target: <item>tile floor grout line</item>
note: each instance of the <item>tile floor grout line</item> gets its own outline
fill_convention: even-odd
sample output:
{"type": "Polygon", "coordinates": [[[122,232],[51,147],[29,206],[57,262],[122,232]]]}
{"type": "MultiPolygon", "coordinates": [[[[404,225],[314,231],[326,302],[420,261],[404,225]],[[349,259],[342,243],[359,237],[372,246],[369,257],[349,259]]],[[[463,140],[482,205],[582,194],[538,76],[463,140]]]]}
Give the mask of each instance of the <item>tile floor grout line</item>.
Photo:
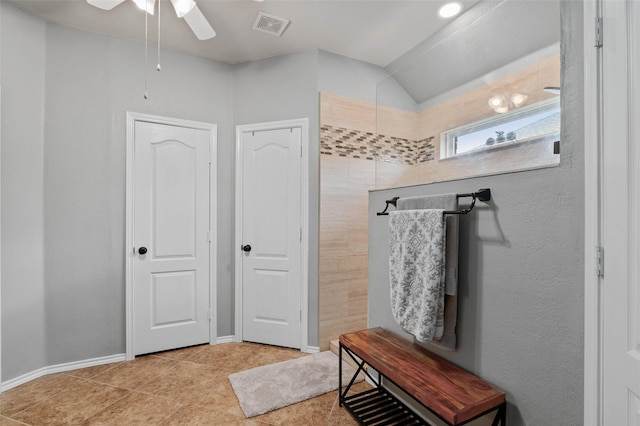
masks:
{"type": "Polygon", "coordinates": [[[15,419],[11,417],[4,415],[0,415],[0,421],[2,418],[7,419],[20,424],[30,426],[30,424],[26,423],[23,422],[15,419]]]}
{"type": "Polygon", "coordinates": [[[328,423],[330,418],[335,408],[340,396],[341,389],[338,389],[338,394],[336,398],[335,398],[330,411],[326,418],[326,421],[328,425],[328,423]]]}
{"type": "MultiPolygon", "coordinates": [[[[179,412],[182,408],[187,406],[188,405],[180,401],[176,401],[176,405],[172,412],[171,412],[161,420],[160,425],[162,425],[167,424],[168,420],[174,415],[179,412]]],[[[171,401],[174,401],[173,399],[167,398],[171,401]]]]}
{"type": "MultiPolygon", "coordinates": [[[[136,390],[130,389],[126,389],[127,393],[107,406],[95,412],[88,416],[83,419],[83,423],[85,423],[93,417],[98,415],[102,412],[107,410],[114,405],[132,395],[136,393],[140,394],[164,399],[168,401],[175,402],[178,404],[178,408],[182,406],[182,403],[178,401],[174,401],[173,399],[153,394],[142,392],[136,390]]],[[[161,420],[166,420],[169,416],[166,417],[161,420]]]]}
{"type": "MultiPolygon", "coordinates": [[[[133,389],[141,393],[149,394],[152,395],[159,396],[161,395],[157,395],[150,392],[149,393],[141,391],[140,389],[146,385],[159,378],[163,375],[161,373],[154,376],[154,377],[147,381],[141,384],[137,387],[133,389]]],[[[168,372],[175,369],[182,361],[171,360],[176,362],[172,365],[167,367],[167,368],[163,371],[168,372]]]]}
{"type": "MultiPolygon", "coordinates": [[[[79,371],[85,369],[83,368],[78,369],[62,372],[61,374],[75,378],[89,380],[96,376],[107,372],[120,365],[124,362],[127,362],[125,361],[116,361],[118,362],[113,362],[111,366],[103,371],[101,371],[89,377],[82,377],[71,374],[69,374],[75,371],[79,371]]],[[[98,366],[88,367],[84,367],[87,368],[94,368],[103,365],[109,365],[107,364],[96,365],[98,366]]]]}
{"type": "MultiPolygon", "coordinates": [[[[81,422],[86,423],[88,419],[107,409],[115,404],[119,401],[123,400],[124,399],[132,393],[129,389],[123,389],[127,391],[127,393],[122,396],[122,397],[115,400],[110,404],[107,406],[100,409],[85,417],[81,422]]],[[[119,388],[117,389],[121,389],[123,388],[119,388]]]]}
{"type": "MultiPolygon", "coordinates": [[[[67,391],[66,389],[63,389],[49,396],[41,401],[39,401],[33,404],[29,405],[22,409],[14,413],[10,416],[9,416],[5,414],[1,414],[1,416],[4,416],[9,418],[12,420],[17,421],[24,424],[24,423],[16,419],[15,416],[25,411],[33,408],[43,404],[49,400],[67,391]]],[[[47,376],[43,376],[41,377],[45,377],[47,376]]],[[[73,378],[77,379],[76,377],[73,378]]]]}
{"type": "MultiPolygon", "coordinates": [[[[109,386],[116,387],[127,390],[132,391],[137,390],[141,387],[145,385],[159,377],[160,377],[160,374],[155,375],[150,379],[140,384],[136,387],[131,387],[117,386],[113,384],[96,379],[94,378],[98,376],[111,370],[110,369],[95,376],[91,379],[84,379],[86,380],[90,380],[96,383],[109,386]]],[[[171,370],[178,365],[180,361],[178,361],[171,359],[155,357],[164,361],[169,361],[174,363],[168,367],[167,365],[167,370],[171,370]]],[[[135,361],[135,359],[134,359],[130,361],[135,361]]]]}

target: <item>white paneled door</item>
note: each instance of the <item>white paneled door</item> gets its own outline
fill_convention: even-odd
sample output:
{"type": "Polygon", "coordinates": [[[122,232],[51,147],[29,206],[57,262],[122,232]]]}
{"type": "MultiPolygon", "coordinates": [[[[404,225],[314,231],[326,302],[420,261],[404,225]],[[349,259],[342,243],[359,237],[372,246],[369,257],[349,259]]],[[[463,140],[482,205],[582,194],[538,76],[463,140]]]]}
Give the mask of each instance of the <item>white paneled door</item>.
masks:
{"type": "Polygon", "coordinates": [[[602,378],[603,388],[602,415],[603,425],[640,425],[640,123],[638,119],[640,112],[640,2],[633,0],[604,0],[602,9],[603,17],[602,79],[603,89],[602,198],[602,234],[605,257],[604,274],[601,284],[602,304],[602,378]]]}
{"type": "Polygon", "coordinates": [[[242,172],[241,248],[239,246],[242,266],[242,340],[296,348],[301,348],[301,287],[301,242],[302,238],[301,215],[301,127],[243,132],[239,137],[242,172]]]}
{"type": "Polygon", "coordinates": [[[133,202],[133,339],[134,355],[149,353],[209,342],[210,210],[209,168],[211,143],[211,130],[207,130],[141,121],[136,121],[134,129],[133,202]]]}

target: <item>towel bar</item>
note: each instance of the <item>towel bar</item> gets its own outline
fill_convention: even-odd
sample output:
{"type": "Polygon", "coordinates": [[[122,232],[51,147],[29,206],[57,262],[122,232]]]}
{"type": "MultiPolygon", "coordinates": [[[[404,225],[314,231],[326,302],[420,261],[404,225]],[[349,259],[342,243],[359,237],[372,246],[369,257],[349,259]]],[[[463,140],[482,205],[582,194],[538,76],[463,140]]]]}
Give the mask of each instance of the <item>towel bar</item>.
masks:
{"type": "MultiPolygon", "coordinates": [[[[481,189],[476,192],[469,193],[457,194],[457,198],[472,197],[471,205],[465,209],[458,210],[452,211],[444,211],[444,214],[467,214],[474,208],[476,200],[477,199],[484,202],[491,200],[491,191],[489,188],[481,189]]],[[[378,216],[386,215],[390,214],[387,211],[390,205],[397,207],[397,201],[401,198],[396,196],[389,200],[385,200],[386,204],[385,209],[381,212],[377,212],[378,216]]]]}

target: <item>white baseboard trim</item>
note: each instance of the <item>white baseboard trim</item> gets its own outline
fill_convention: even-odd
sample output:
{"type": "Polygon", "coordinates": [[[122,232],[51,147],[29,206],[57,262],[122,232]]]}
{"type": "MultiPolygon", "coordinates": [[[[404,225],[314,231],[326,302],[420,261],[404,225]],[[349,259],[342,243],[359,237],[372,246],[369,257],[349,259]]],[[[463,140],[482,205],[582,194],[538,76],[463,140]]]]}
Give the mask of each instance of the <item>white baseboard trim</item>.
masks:
{"type": "Polygon", "coordinates": [[[79,369],[112,363],[126,361],[126,354],[118,354],[114,355],[66,363],[44,367],[9,380],[5,381],[0,384],[0,393],[41,377],[51,374],[79,369]]]}
{"type": "Polygon", "coordinates": [[[234,335],[231,335],[227,336],[222,336],[217,338],[216,340],[216,344],[229,343],[231,343],[235,341],[235,337],[234,335]]]}
{"type": "Polygon", "coordinates": [[[319,347],[313,346],[306,346],[302,348],[301,347],[301,352],[308,353],[318,353],[319,351],[319,347]]]}

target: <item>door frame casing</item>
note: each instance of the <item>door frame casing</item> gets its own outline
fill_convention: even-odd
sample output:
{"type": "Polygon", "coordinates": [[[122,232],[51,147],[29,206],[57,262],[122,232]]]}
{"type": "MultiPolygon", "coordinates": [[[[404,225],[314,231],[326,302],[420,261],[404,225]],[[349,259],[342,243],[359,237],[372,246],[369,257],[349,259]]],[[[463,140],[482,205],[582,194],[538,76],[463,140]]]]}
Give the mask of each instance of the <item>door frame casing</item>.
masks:
{"type": "Polygon", "coordinates": [[[585,180],[584,207],[585,218],[584,263],[584,386],[583,422],[585,426],[602,425],[602,365],[601,352],[602,348],[601,335],[602,331],[601,314],[601,297],[600,290],[601,280],[596,271],[596,248],[602,244],[601,225],[601,132],[601,75],[600,48],[595,47],[595,38],[594,25],[596,18],[600,16],[601,0],[584,1],[583,29],[584,39],[584,161],[585,180]]]}
{"type": "MultiPolygon", "coordinates": [[[[619,95],[637,88],[636,71],[631,55],[638,27],[629,8],[636,3],[628,0],[624,5],[628,8],[624,11],[612,9],[612,5],[618,6],[623,3],[612,0],[590,0],[585,3],[584,15],[585,71],[585,308],[584,345],[584,426],[606,425],[606,401],[613,398],[607,375],[613,367],[621,364],[615,355],[605,355],[605,349],[610,352],[612,336],[629,339],[632,333],[623,337],[627,332],[624,315],[613,319],[612,311],[618,309],[617,301],[631,283],[637,282],[638,268],[631,260],[637,258],[638,246],[635,223],[630,220],[638,217],[638,188],[634,176],[640,157],[633,144],[638,133],[633,121],[635,100],[619,95]],[[595,49],[593,26],[596,18],[603,19],[604,33],[602,48],[595,49]],[[595,273],[595,246],[603,247],[606,264],[602,278],[595,273]],[[621,200],[619,192],[623,194],[624,204],[616,203],[615,212],[628,212],[627,220],[612,215],[611,199],[621,200]],[[612,242],[610,223],[616,223],[614,232],[619,230],[624,237],[612,242]],[[620,108],[624,111],[624,124],[615,126],[608,117],[621,117],[620,108]],[[622,153],[627,154],[626,163],[622,167],[610,158],[620,158],[622,153]],[[610,69],[624,70],[624,77],[614,74],[610,69]],[[624,39],[614,31],[625,29],[624,39]],[[613,95],[615,108],[608,109],[613,95]],[[612,129],[626,135],[620,138],[612,129]],[[616,86],[625,80],[623,89],[616,86]],[[624,178],[627,185],[619,185],[624,178]],[[620,170],[627,175],[622,178],[620,170]],[[612,310],[611,300],[616,305],[612,310]],[[625,20],[625,25],[617,24],[625,20]]],[[[626,322],[631,318],[631,312],[626,312],[626,322]]],[[[627,293],[626,298],[633,298],[627,293]]]]}
{"type": "Polygon", "coordinates": [[[234,250],[235,266],[235,326],[234,341],[239,342],[243,341],[242,330],[243,323],[242,318],[243,311],[242,300],[243,281],[242,270],[242,257],[237,255],[242,244],[242,228],[241,213],[243,209],[243,174],[242,133],[251,132],[296,128],[301,128],[301,147],[302,151],[300,172],[301,176],[301,222],[302,232],[300,269],[301,279],[301,285],[300,298],[302,315],[301,322],[300,349],[303,352],[314,352],[309,348],[308,339],[308,281],[309,235],[309,148],[309,118],[304,118],[287,120],[240,125],[236,125],[236,170],[235,233],[234,250]]]}
{"type": "Polygon", "coordinates": [[[133,287],[134,279],[133,275],[134,223],[134,164],[135,156],[134,152],[135,122],[143,122],[210,131],[209,183],[209,306],[209,344],[215,344],[217,340],[217,314],[216,310],[217,292],[216,280],[217,272],[217,155],[217,124],[208,123],[127,111],[126,116],[126,225],[125,252],[125,276],[126,346],[126,360],[134,360],[134,306],[133,287]]]}

